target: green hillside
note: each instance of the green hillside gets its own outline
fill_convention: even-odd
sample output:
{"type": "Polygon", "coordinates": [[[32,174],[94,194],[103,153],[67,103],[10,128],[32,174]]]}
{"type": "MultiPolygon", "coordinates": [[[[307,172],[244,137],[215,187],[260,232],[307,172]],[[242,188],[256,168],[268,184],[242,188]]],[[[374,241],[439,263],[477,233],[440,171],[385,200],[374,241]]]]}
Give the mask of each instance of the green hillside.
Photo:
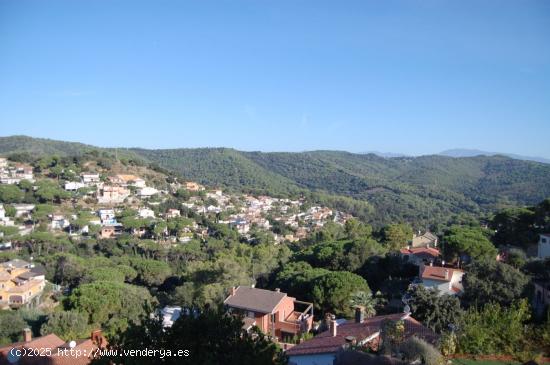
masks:
{"type": "Polygon", "coordinates": [[[44,155],[48,154],[55,155],[78,155],[90,150],[98,149],[93,146],[75,142],[69,142],[23,136],[11,136],[9,137],[0,137],[0,154],[4,155],[14,153],[29,153],[33,155],[44,155]]]}
{"type": "Polygon", "coordinates": [[[193,149],[150,150],[138,149],[131,150],[147,160],[156,163],[162,167],[177,172],[187,179],[194,180],[210,186],[221,186],[246,190],[264,192],[270,192],[274,194],[285,194],[296,193],[300,190],[293,180],[284,177],[260,166],[248,158],[241,152],[226,148],[198,148],[193,149]]]}
{"type": "MultiPolygon", "coordinates": [[[[550,165],[513,159],[501,156],[483,156],[464,158],[433,156],[384,158],[371,154],[358,154],[336,151],[317,151],[297,153],[279,153],[243,152],[226,148],[171,149],[157,150],[134,149],[116,149],[118,156],[137,158],[175,172],[190,180],[231,189],[267,193],[280,196],[306,194],[324,203],[343,209],[349,209],[376,225],[393,221],[408,221],[420,226],[430,223],[447,222],[452,216],[465,213],[477,215],[511,205],[534,204],[550,196],[550,165]]],[[[16,152],[28,152],[36,156],[47,154],[74,155],[95,149],[113,153],[114,149],[103,149],[83,144],[17,136],[0,138],[0,153],[5,155],[16,152]]]]}

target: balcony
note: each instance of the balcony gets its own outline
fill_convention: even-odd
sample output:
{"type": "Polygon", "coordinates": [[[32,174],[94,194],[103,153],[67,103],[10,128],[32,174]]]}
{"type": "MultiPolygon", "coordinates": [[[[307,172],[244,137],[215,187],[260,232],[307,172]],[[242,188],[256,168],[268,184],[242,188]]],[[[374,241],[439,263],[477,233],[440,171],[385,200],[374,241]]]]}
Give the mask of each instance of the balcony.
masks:
{"type": "Polygon", "coordinates": [[[295,310],[288,315],[283,321],[279,320],[274,323],[275,332],[280,336],[281,332],[297,335],[297,334],[306,333],[312,329],[313,319],[313,304],[308,302],[296,301],[295,300],[294,305],[295,310]]]}

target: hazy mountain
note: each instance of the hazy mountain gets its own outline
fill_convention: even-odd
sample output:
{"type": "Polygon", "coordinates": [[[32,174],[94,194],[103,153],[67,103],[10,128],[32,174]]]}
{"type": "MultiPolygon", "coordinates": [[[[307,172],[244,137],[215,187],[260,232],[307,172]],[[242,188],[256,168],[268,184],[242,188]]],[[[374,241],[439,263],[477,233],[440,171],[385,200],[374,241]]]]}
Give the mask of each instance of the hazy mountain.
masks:
{"type": "MultiPolygon", "coordinates": [[[[116,149],[119,158],[137,158],[175,172],[187,179],[231,189],[284,196],[308,194],[320,202],[358,214],[375,224],[404,220],[421,224],[448,221],[453,215],[466,213],[476,215],[502,207],[517,204],[535,204],[550,196],[550,165],[500,156],[452,157],[437,155],[414,157],[385,158],[371,154],[357,154],[339,151],[315,151],[295,153],[281,152],[274,153],[244,152],[226,148],[207,148],[150,150],[137,148],[127,149],[116,149]]],[[[17,136],[0,138],[0,153],[5,155],[14,152],[31,152],[34,157],[47,154],[70,155],[79,154],[92,150],[113,154],[115,150],[98,148],[88,145],[17,136]]]]}
{"type": "Polygon", "coordinates": [[[457,158],[464,157],[487,156],[493,156],[498,155],[505,156],[516,159],[528,161],[533,161],[543,163],[550,164],[550,159],[539,157],[533,157],[507,153],[493,152],[489,152],[480,150],[472,149],[451,149],[440,152],[439,155],[457,158]]]}
{"type": "Polygon", "coordinates": [[[404,157],[408,156],[408,155],[400,153],[387,152],[371,151],[365,151],[367,152],[362,152],[360,153],[367,154],[373,154],[382,157],[387,158],[404,157]]]}

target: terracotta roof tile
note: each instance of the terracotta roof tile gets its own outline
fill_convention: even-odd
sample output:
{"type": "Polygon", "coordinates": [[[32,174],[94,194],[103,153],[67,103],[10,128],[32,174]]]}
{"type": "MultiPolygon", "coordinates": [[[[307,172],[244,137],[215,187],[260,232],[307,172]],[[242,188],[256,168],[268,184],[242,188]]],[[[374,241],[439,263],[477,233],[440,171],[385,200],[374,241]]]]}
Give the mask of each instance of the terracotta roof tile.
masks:
{"type": "MultiPolygon", "coordinates": [[[[367,319],[361,323],[354,322],[342,324],[337,327],[337,336],[332,336],[330,331],[326,331],[319,334],[312,339],[304,342],[293,347],[285,352],[289,356],[295,356],[326,353],[334,353],[347,343],[346,337],[350,336],[355,338],[359,342],[380,331],[382,323],[386,320],[396,321],[404,317],[403,313],[389,315],[372,317],[367,319]]],[[[411,317],[404,318],[405,324],[405,337],[410,337],[414,335],[422,338],[429,342],[434,343],[438,340],[438,335],[431,330],[427,328],[411,317]]]]}
{"type": "MultiPolygon", "coordinates": [[[[35,338],[28,342],[22,342],[14,343],[4,347],[0,348],[0,365],[8,364],[7,357],[9,353],[12,348],[25,348],[40,349],[47,348],[54,349],[64,344],[64,341],[54,334],[50,334],[45,336],[35,338]]],[[[40,364],[40,362],[35,362],[36,364],[40,364]]],[[[24,362],[20,361],[21,365],[24,362]]]]}
{"type": "MultiPolygon", "coordinates": [[[[22,342],[14,343],[4,347],[0,348],[0,365],[9,364],[7,358],[9,351],[13,348],[43,349],[47,348],[51,349],[51,356],[25,357],[18,362],[19,365],[86,365],[90,363],[95,350],[97,346],[91,339],[79,340],[73,349],[81,351],[82,356],[71,356],[69,352],[65,355],[57,350],[70,349],[69,345],[64,341],[54,334],[49,335],[38,337],[28,342],[22,342]]],[[[99,339],[101,342],[101,347],[104,347],[107,343],[104,337],[100,336],[99,339]]]]}
{"type": "Polygon", "coordinates": [[[440,252],[438,249],[432,248],[426,248],[420,247],[418,248],[404,248],[400,250],[401,253],[405,255],[426,256],[433,258],[436,258],[440,256],[440,252]]]}
{"type": "Polygon", "coordinates": [[[421,275],[422,279],[428,279],[442,281],[451,281],[452,277],[455,272],[462,273],[464,272],[462,270],[444,267],[432,266],[425,266],[422,270],[421,275]],[[448,273],[448,275],[445,274],[446,270],[448,273]]]}

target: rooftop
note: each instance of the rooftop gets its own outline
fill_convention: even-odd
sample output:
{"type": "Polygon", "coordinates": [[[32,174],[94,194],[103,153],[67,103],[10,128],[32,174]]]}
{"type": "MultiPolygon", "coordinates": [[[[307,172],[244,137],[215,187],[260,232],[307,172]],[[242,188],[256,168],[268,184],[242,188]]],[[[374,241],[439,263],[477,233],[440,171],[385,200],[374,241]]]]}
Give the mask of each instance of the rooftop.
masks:
{"type": "Polygon", "coordinates": [[[337,326],[337,332],[336,336],[332,336],[331,331],[328,330],[319,334],[312,339],[297,345],[286,351],[287,355],[292,356],[309,355],[313,354],[334,353],[347,343],[346,337],[355,339],[360,342],[372,336],[376,337],[381,328],[382,324],[385,320],[397,321],[403,319],[405,323],[405,337],[410,337],[414,335],[432,343],[436,341],[438,337],[433,331],[425,327],[413,318],[402,313],[387,315],[369,318],[361,323],[351,322],[337,326]]]}
{"type": "Polygon", "coordinates": [[[16,259],[11,260],[0,264],[0,266],[2,266],[5,268],[25,268],[29,267],[30,264],[26,261],[19,259],[16,258],[16,259]]]}
{"type": "Polygon", "coordinates": [[[431,248],[417,247],[419,248],[404,248],[400,250],[401,253],[407,255],[428,256],[435,258],[439,257],[440,253],[439,249],[431,248]]]}
{"type": "Polygon", "coordinates": [[[60,354],[57,349],[70,349],[69,343],[67,343],[54,334],[47,335],[35,338],[27,342],[17,342],[0,348],[0,364],[9,364],[7,360],[10,350],[14,348],[41,349],[51,349],[52,356],[44,356],[30,359],[24,363],[56,365],[82,365],[91,363],[91,356],[98,345],[102,348],[106,346],[106,341],[101,334],[97,335],[94,339],[90,338],[76,341],[75,350],[80,350],[81,356],[72,356],[70,353],[66,354],[60,354]]]}
{"type": "Polygon", "coordinates": [[[263,313],[272,313],[273,311],[281,301],[288,294],[280,292],[254,288],[247,286],[240,286],[235,290],[234,294],[229,296],[224,302],[227,306],[240,309],[263,313]]]}
{"type": "Polygon", "coordinates": [[[422,279],[426,279],[442,281],[451,281],[452,278],[455,272],[459,273],[463,273],[462,270],[444,267],[432,266],[425,266],[422,270],[421,275],[422,279]],[[447,271],[447,276],[446,274],[447,271]]]}

